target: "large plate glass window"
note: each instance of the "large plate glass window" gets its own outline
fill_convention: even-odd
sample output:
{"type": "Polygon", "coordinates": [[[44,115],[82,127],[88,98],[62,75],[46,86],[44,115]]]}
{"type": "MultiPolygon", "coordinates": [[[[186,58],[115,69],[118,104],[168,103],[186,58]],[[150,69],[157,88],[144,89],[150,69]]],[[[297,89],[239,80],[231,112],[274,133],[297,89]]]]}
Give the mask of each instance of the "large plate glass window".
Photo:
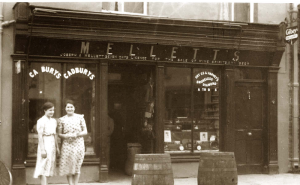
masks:
{"type": "Polygon", "coordinates": [[[219,110],[219,87],[220,81],[219,74],[216,70],[204,68],[199,69],[193,68],[193,81],[194,85],[193,92],[193,108],[194,112],[193,131],[193,140],[194,152],[200,152],[204,150],[209,150],[213,151],[215,150],[219,150],[219,116],[220,118],[219,110]]]}
{"type": "Polygon", "coordinates": [[[165,103],[164,138],[164,148],[166,152],[176,152],[187,153],[191,152],[192,133],[191,100],[191,68],[185,68],[167,67],[165,71],[164,85],[165,85],[165,103]]]}
{"type": "Polygon", "coordinates": [[[28,92],[29,106],[29,117],[28,140],[28,157],[35,157],[37,152],[38,136],[37,137],[36,126],[37,120],[45,114],[42,109],[42,105],[46,102],[49,101],[53,103],[55,107],[55,113],[53,118],[57,119],[65,115],[65,100],[70,99],[76,103],[76,108],[75,113],[79,114],[83,114],[87,125],[88,134],[85,138],[86,155],[95,155],[95,119],[96,97],[95,99],[96,89],[95,85],[96,83],[96,64],[78,64],[46,63],[31,63],[29,67],[28,82],[29,94],[28,92]]]}
{"type": "Polygon", "coordinates": [[[183,153],[200,152],[204,150],[213,151],[219,151],[219,105],[220,75],[218,70],[207,68],[185,68],[167,67],[165,71],[165,77],[164,81],[165,89],[165,108],[164,131],[164,151],[170,153],[183,153]]]}

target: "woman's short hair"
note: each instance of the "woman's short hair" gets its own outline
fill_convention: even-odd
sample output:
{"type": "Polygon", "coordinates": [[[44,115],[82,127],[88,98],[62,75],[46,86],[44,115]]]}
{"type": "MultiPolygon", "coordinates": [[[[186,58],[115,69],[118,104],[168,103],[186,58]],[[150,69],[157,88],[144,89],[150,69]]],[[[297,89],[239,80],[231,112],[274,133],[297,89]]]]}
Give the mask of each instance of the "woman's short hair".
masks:
{"type": "Polygon", "coordinates": [[[65,102],[65,106],[66,108],[67,104],[72,104],[75,108],[75,102],[72,100],[66,100],[65,102]]]}
{"type": "Polygon", "coordinates": [[[43,111],[46,111],[51,108],[54,107],[54,104],[50,102],[45,102],[47,103],[44,103],[42,107],[43,111]]]}

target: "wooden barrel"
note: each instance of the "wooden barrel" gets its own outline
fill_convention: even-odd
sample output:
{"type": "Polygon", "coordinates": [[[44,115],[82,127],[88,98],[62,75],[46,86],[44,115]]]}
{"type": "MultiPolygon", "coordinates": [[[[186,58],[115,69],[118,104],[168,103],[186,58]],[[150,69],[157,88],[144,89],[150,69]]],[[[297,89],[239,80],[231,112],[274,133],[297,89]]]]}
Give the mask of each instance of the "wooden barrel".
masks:
{"type": "Polygon", "coordinates": [[[132,181],[132,185],[174,185],[173,172],[171,163],[170,154],[136,154],[135,157],[133,170],[132,181]]]}
{"type": "Polygon", "coordinates": [[[125,163],[125,172],[126,174],[131,176],[132,175],[134,159],[136,154],[140,154],[141,152],[141,144],[137,143],[128,143],[127,146],[127,159],[125,163]]]}
{"type": "Polygon", "coordinates": [[[237,185],[238,181],[236,164],[235,160],[234,153],[230,152],[204,152],[200,154],[198,173],[198,185],[237,185]]]}

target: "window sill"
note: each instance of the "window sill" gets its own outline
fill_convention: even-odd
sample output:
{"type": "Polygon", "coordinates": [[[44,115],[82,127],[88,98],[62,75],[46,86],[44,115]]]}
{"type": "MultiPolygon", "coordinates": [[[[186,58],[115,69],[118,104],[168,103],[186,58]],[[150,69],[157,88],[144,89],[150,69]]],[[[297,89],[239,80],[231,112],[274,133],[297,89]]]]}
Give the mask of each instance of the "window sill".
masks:
{"type": "Polygon", "coordinates": [[[188,152],[190,153],[184,152],[186,153],[180,153],[176,151],[174,152],[166,152],[164,153],[169,153],[171,157],[171,161],[172,163],[176,163],[193,162],[199,162],[199,153],[204,152],[219,152],[219,150],[203,150],[201,151],[197,151],[193,153],[188,152]]]}

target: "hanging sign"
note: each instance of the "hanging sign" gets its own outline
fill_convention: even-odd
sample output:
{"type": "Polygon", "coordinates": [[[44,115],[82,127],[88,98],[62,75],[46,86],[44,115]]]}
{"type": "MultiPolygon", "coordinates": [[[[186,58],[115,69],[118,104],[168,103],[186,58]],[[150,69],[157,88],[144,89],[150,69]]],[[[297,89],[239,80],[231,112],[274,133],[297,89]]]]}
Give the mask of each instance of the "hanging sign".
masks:
{"type": "Polygon", "coordinates": [[[286,37],[286,42],[292,44],[295,42],[296,42],[296,41],[298,37],[298,26],[294,26],[292,27],[288,27],[286,30],[285,39],[286,37]]]}

